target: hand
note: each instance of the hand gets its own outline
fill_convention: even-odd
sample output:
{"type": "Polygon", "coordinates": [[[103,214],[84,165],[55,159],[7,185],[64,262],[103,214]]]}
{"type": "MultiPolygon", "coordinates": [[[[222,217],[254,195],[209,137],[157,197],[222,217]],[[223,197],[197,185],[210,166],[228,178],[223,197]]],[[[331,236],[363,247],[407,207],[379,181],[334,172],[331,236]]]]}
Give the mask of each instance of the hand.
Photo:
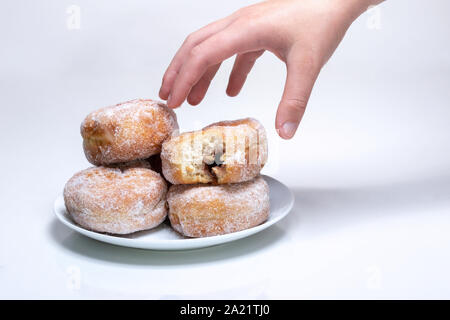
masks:
{"type": "Polygon", "coordinates": [[[293,137],[302,118],[315,81],[322,67],[334,52],[351,23],[372,4],[378,3],[383,0],[271,0],[246,7],[221,20],[212,23],[188,36],[176,54],[165,73],[159,95],[172,108],[179,107],[186,98],[191,105],[198,105],[204,97],[211,81],[219,68],[222,61],[237,54],[230,76],[227,91],[228,96],[236,96],[240,91],[257,58],[261,56],[265,50],[272,52],[287,65],[287,77],[284,92],[278,108],[275,125],[278,133],[285,140],[293,137]]]}

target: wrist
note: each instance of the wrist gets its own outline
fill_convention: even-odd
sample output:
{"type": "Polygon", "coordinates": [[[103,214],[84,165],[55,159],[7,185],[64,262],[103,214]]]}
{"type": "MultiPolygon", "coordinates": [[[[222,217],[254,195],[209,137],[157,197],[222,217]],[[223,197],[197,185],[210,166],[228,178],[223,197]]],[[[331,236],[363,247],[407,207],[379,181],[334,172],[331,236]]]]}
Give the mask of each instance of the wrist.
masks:
{"type": "Polygon", "coordinates": [[[329,0],[334,7],[338,15],[347,22],[348,26],[370,7],[379,4],[385,0],[329,0]]]}
{"type": "Polygon", "coordinates": [[[365,12],[369,7],[377,5],[384,1],[385,0],[338,0],[345,9],[346,10],[356,19],[358,16],[365,12]]]}

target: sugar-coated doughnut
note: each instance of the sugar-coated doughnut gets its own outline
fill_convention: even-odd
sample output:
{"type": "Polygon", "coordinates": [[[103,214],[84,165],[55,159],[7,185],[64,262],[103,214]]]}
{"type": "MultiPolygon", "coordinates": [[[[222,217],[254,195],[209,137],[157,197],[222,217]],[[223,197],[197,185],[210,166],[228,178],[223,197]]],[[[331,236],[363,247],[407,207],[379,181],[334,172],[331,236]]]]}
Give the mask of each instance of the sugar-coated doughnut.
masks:
{"type": "Polygon", "coordinates": [[[162,167],[164,177],[173,184],[218,183],[216,184],[236,183],[250,180],[257,176],[267,160],[267,140],[265,130],[257,120],[249,118],[239,120],[218,122],[206,127],[202,130],[184,133],[170,137],[163,144],[161,153],[162,167]]]}
{"type": "Polygon", "coordinates": [[[163,141],[178,129],[177,119],[175,113],[164,104],[153,100],[137,99],[100,109],[89,114],[81,124],[81,134],[83,138],[83,148],[88,161],[95,165],[105,165],[147,158],[155,154],[160,153],[163,141]]]}
{"type": "Polygon", "coordinates": [[[205,237],[230,233],[250,228],[258,225],[268,219],[270,207],[269,204],[269,188],[267,184],[261,176],[246,182],[232,184],[214,185],[208,184],[186,185],[172,185],[169,189],[167,199],[169,207],[169,217],[172,227],[181,234],[188,237],[205,237]]]}
{"type": "Polygon", "coordinates": [[[64,199],[67,210],[76,223],[87,229],[99,232],[117,234],[125,234],[153,228],[163,222],[167,215],[167,205],[166,201],[167,185],[164,179],[157,173],[151,170],[148,162],[136,161],[131,163],[116,165],[109,167],[93,167],[76,173],[66,184],[64,190],[64,199]]]}

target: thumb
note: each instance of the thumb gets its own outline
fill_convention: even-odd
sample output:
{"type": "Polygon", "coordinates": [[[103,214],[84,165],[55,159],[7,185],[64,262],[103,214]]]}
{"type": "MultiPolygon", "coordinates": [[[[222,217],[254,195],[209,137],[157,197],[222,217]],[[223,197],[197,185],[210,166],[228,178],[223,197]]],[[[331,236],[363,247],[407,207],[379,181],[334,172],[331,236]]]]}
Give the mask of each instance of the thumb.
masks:
{"type": "Polygon", "coordinates": [[[286,82],[282,98],[277,111],[276,122],[276,129],[280,137],[284,139],[291,139],[294,135],[303,116],[314,84],[320,70],[320,66],[317,65],[314,58],[306,57],[302,57],[297,55],[297,57],[288,58],[287,63],[287,75],[286,82]]]}

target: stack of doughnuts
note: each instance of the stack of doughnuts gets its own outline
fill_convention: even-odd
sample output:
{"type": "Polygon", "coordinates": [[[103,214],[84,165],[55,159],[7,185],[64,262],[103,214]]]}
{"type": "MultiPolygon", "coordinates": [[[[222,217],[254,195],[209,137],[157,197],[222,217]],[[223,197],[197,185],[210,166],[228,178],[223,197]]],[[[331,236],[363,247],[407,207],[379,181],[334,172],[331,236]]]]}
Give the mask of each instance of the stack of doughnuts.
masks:
{"type": "Polygon", "coordinates": [[[253,119],[218,122],[198,131],[179,134],[176,114],[163,103],[151,100],[137,99],[97,110],[89,114],[81,124],[81,134],[83,138],[83,147],[87,160],[95,166],[77,173],[65,184],[64,197],[67,210],[75,222],[86,229],[111,234],[127,234],[156,227],[168,217],[172,228],[186,237],[204,237],[229,233],[253,227],[265,221],[269,214],[269,188],[259,172],[267,161],[267,143],[265,131],[261,124],[253,119]]]}
{"type": "Polygon", "coordinates": [[[250,228],[260,224],[268,218],[269,212],[269,187],[259,173],[267,160],[267,141],[265,131],[261,124],[256,120],[248,118],[242,120],[218,122],[197,131],[184,133],[171,137],[164,142],[161,150],[162,171],[166,179],[173,184],[168,191],[169,219],[173,228],[183,235],[190,237],[202,237],[225,234],[250,228]]]}
{"type": "Polygon", "coordinates": [[[127,234],[156,227],[166,219],[168,210],[166,198],[168,186],[166,181],[160,174],[153,170],[151,159],[160,153],[163,141],[177,132],[178,126],[175,113],[164,104],[156,101],[139,99],[126,102],[100,109],[89,114],[81,124],[81,134],[83,138],[83,146],[86,157],[89,162],[96,166],[77,173],[66,183],[64,190],[64,198],[66,207],[74,221],[83,227],[94,231],[115,234],[127,234]]]}

